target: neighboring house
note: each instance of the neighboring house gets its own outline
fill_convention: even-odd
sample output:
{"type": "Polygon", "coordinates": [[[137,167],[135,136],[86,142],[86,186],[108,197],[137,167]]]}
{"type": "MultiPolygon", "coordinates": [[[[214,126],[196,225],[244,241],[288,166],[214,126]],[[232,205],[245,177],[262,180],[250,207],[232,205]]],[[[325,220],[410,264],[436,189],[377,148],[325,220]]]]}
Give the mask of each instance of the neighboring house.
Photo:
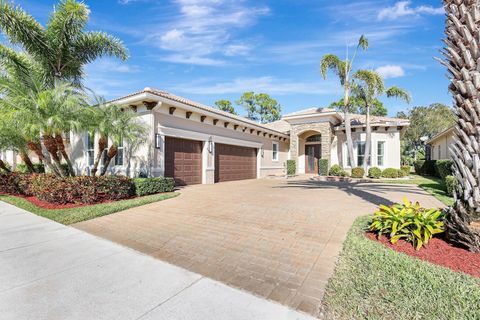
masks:
{"type": "MultiPolygon", "coordinates": [[[[160,90],[147,88],[143,90],[109,102],[129,107],[137,113],[139,119],[149,131],[143,142],[136,146],[121,145],[117,158],[112,161],[109,172],[131,176],[172,176],[181,184],[207,184],[225,181],[259,178],[274,175],[284,175],[286,171],[286,160],[291,159],[296,160],[297,173],[318,173],[318,159],[324,158],[329,160],[330,165],[337,164],[348,169],[345,129],[343,123],[343,115],[332,109],[313,108],[285,115],[281,120],[268,124],[260,124],[240,116],[233,115],[160,90]]],[[[400,136],[409,124],[409,120],[372,116],[372,152],[371,165],[382,168],[393,167],[400,168],[400,136]]],[[[98,152],[98,138],[84,134],[71,136],[71,157],[78,174],[89,174],[95,157],[98,152]]],[[[365,127],[363,115],[352,115],[352,133],[358,165],[362,165],[365,151],[365,127]]]]}
{"type": "Polygon", "coordinates": [[[435,160],[450,159],[452,158],[450,154],[450,147],[453,143],[454,133],[454,126],[449,128],[436,135],[426,142],[426,155],[427,159],[431,160],[435,160]]]}

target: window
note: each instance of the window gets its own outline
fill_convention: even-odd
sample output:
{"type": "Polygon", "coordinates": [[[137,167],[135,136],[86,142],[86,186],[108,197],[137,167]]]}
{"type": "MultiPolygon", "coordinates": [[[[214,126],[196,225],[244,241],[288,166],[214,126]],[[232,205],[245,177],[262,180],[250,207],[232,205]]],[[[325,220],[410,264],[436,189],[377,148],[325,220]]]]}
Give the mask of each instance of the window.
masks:
{"type": "Polygon", "coordinates": [[[320,142],[321,140],[321,135],[315,135],[308,137],[306,140],[306,142],[320,142]]]}
{"type": "Polygon", "coordinates": [[[365,154],[365,142],[363,141],[359,142],[357,142],[357,165],[359,166],[363,166],[364,162],[365,154]]]}
{"type": "Polygon", "coordinates": [[[273,142],[272,145],[272,160],[274,161],[278,161],[279,157],[278,152],[279,154],[279,143],[277,142],[273,142]]]}
{"type": "Polygon", "coordinates": [[[118,147],[116,156],[115,157],[115,166],[123,166],[124,164],[124,149],[123,140],[120,140],[120,141],[117,147],[118,147]]]}
{"type": "Polygon", "coordinates": [[[86,138],[86,149],[87,155],[88,165],[91,166],[94,164],[94,157],[95,153],[94,148],[94,134],[92,133],[87,133],[86,138]]]}
{"type": "Polygon", "coordinates": [[[380,166],[384,166],[385,148],[385,141],[378,141],[377,144],[377,165],[380,166]]]}

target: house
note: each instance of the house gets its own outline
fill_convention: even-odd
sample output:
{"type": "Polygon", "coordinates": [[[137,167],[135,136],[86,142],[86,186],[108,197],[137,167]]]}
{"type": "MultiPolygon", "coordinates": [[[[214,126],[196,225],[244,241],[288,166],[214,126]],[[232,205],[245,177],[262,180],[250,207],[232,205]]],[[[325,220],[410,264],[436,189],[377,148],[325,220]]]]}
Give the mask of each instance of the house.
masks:
{"type": "Polygon", "coordinates": [[[434,136],[426,142],[426,156],[428,160],[436,160],[451,159],[450,151],[450,147],[454,142],[454,126],[453,126],[445,130],[434,136]]]}
{"type": "MultiPolygon", "coordinates": [[[[343,114],[337,112],[333,109],[312,108],[288,114],[278,121],[267,124],[260,124],[243,117],[230,114],[164,91],[148,88],[109,102],[128,107],[136,112],[139,120],[148,130],[148,135],[143,142],[135,146],[121,145],[117,157],[112,161],[109,169],[110,173],[132,176],[172,176],[181,184],[208,184],[225,181],[258,178],[286,174],[286,160],[291,159],[296,161],[297,173],[318,173],[318,159],[328,159],[330,165],[337,164],[348,169],[346,141],[343,114]]],[[[392,118],[371,116],[372,138],[371,166],[400,168],[400,136],[409,124],[408,120],[392,118]]],[[[94,158],[98,151],[98,138],[85,133],[81,135],[71,135],[70,142],[71,159],[78,174],[89,174],[94,162],[94,158]]],[[[352,135],[357,164],[362,166],[365,152],[365,115],[352,115],[352,135]]]]}

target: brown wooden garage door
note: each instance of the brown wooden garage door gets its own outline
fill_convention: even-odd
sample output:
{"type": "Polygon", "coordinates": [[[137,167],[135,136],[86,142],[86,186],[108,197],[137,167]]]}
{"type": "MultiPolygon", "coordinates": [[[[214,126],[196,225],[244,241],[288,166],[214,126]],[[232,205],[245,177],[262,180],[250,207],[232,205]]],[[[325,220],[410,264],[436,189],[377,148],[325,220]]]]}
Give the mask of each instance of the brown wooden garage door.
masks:
{"type": "Polygon", "coordinates": [[[183,139],[168,137],[165,138],[165,176],[169,177],[173,177],[178,185],[183,185],[200,184],[202,181],[202,142],[198,141],[183,139]]]}
{"type": "Polygon", "coordinates": [[[256,148],[251,148],[231,145],[219,144],[215,144],[215,182],[230,181],[248,179],[254,179],[257,177],[256,168],[256,148]]]}

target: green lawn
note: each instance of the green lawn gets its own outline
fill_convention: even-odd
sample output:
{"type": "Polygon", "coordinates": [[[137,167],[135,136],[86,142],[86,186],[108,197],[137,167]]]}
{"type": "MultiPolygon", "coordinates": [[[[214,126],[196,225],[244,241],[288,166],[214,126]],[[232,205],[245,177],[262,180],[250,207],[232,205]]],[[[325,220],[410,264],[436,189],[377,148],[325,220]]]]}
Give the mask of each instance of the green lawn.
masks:
{"type": "Polygon", "coordinates": [[[391,250],[376,242],[365,237],[363,231],[369,221],[370,217],[360,217],[354,224],[346,240],[334,274],[328,283],[324,300],[329,318],[336,319],[433,319],[480,319],[480,280],[465,274],[455,272],[449,269],[428,263],[391,250]]]}
{"type": "Polygon", "coordinates": [[[66,225],[87,220],[125,210],[131,208],[176,197],[180,193],[163,193],[125,200],[108,203],[64,209],[59,209],[53,210],[41,208],[22,198],[8,195],[0,195],[0,200],[6,202],[30,212],[66,225]]]}
{"type": "Polygon", "coordinates": [[[444,182],[440,179],[436,177],[425,176],[421,176],[412,174],[408,180],[399,179],[397,180],[376,180],[375,182],[383,183],[400,184],[412,184],[417,185],[421,188],[430,193],[446,205],[449,206],[453,205],[454,201],[452,196],[451,198],[446,192],[446,187],[444,182]]]}

